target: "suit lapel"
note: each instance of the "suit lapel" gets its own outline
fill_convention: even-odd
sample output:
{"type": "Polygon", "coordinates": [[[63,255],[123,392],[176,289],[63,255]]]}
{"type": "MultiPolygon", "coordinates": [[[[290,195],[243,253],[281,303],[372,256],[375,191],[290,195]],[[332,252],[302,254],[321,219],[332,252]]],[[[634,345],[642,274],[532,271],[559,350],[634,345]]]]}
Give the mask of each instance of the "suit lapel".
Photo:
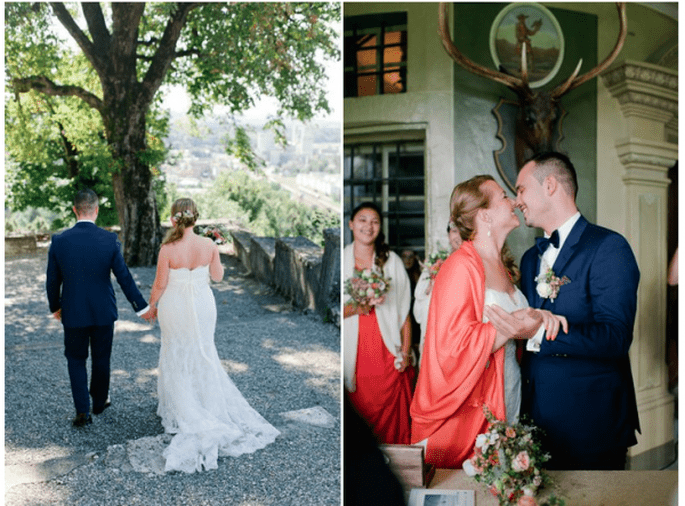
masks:
{"type": "Polygon", "coordinates": [[[544,299],[538,294],[537,289],[537,283],[534,279],[539,275],[541,263],[541,259],[542,255],[538,253],[535,256],[536,260],[535,263],[534,278],[532,286],[535,300],[534,308],[541,308],[542,304],[544,303],[544,299]]]}
{"type": "Polygon", "coordinates": [[[562,248],[554,264],[553,269],[555,276],[561,277],[561,273],[574,251],[580,239],[588,224],[587,220],[582,215],[573,227],[562,248]]]}

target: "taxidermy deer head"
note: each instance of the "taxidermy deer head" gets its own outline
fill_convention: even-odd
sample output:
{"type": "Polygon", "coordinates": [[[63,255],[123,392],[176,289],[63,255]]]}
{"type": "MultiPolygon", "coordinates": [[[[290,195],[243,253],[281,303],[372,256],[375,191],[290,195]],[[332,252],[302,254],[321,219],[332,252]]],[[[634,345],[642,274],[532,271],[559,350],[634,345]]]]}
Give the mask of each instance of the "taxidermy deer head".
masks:
{"type": "Polygon", "coordinates": [[[454,61],[467,70],[475,74],[503,84],[513,90],[519,96],[519,108],[516,123],[516,138],[515,147],[518,170],[525,160],[540,152],[552,150],[553,127],[555,123],[557,104],[562,96],[600,74],[613,62],[621,50],[626,38],[627,30],[626,3],[616,3],[620,20],[620,28],[617,43],[607,58],[593,69],[578,77],[582,62],[582,58],[573,73],[562,83],[551,91],[544,91],[533,92],[529,85],[527,54],[529,50],[524,41],[521,53],[521,78],[487,68],[474,62],[463,54],[454,44],[450,35],[448,23],[448,8],[446,3],[440,3],[438,31],[447,52],[454,61]]]}

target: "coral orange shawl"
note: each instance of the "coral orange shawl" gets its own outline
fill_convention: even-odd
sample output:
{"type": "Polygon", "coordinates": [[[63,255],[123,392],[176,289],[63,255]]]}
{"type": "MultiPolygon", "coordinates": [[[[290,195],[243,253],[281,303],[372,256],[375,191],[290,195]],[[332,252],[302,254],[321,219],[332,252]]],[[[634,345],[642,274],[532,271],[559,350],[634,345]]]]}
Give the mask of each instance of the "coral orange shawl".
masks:
{"type": "Polygon", "coordinates": [[[435,281],[429,309],[425,341],[418,379],[410,413],[412,418],[412,444],[428,439],[426,461],[440,467],[459,468],[465,459],[472,455],[476,436],[487,428],[483,405],[487,405],[498,419],[505,419],[504,386],[504,347],[491,354],[496,332],[491,323],[482,323],[485,292],[485,274],[482,260],[470,241],[467,241],[444,262],[435,281]]]}

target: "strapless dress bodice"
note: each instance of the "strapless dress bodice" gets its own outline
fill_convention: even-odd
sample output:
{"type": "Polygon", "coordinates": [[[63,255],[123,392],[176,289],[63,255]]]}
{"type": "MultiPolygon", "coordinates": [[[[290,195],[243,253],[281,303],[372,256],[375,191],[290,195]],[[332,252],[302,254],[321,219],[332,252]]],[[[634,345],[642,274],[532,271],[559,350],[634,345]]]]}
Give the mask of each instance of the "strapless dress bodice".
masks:
{"type": "MultiPolygon", "coordinates": [[[[518,419],[521,402],[521,381],[519,364],[516,358],[516,346],[514,340],[509,340],[505,346],[504,373],[504,382],[506,415],[508,423],[515,423],[518,419]]],[[[519,289],[512,294],[487,288],[485,292],[484,306],[497,305],[509,313],[528,307],[528,301],[519,289]]],[[[487,323],[488,319],[484,316],[483,323],[487,323]]]]}
{"type": "Polygon", "coordinates": [[[192,269],[184,268],[170,269],[169,276],[169,284],[200,284],[209,282],[209,265],[205,265],[192,269]]]}

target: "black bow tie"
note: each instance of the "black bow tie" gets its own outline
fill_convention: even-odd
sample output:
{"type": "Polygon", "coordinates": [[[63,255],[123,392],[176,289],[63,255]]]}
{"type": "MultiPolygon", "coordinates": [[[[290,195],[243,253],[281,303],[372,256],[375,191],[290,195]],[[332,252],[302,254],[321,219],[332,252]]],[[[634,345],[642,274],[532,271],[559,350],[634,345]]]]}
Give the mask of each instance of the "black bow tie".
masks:
{"type": "Polygon", "coordinates": [[[550,244],[557,248],[559,247],[559,234],[556,229],[549,238],[539,237],[536,238],[536,246],[540,254],[544,254],[550,244]]]}

